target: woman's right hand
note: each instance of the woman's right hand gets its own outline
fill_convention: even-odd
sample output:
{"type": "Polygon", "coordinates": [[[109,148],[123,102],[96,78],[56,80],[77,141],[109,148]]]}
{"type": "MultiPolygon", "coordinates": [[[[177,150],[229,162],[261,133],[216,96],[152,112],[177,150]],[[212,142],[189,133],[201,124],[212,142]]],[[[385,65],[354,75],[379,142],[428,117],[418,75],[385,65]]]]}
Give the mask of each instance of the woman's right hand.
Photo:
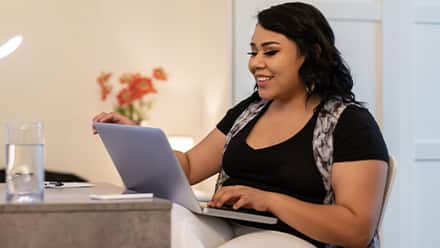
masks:
{"type": "Polygon", "coordinates": [[[105,113],[107,112],[102,112],[94,117],[92,121],[93,121],[92,127],[93,129],[93,134],[97,134],[97,131],[95,127],[95,123],[101,122],[106,123],[111,123],[129,125],[137,125],[137,123],[127,117],[115,112],[105,113]]]}

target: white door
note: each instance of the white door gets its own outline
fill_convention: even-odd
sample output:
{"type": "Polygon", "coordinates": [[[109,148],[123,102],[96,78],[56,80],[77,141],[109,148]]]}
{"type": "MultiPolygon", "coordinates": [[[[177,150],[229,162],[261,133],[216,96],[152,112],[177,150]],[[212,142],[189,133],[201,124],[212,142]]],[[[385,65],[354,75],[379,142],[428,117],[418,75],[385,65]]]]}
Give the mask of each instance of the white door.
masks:
{"type": "MultiPolygon", "coordinates": [[[[440,215],[437,209],[440,204],[436,190],[440,188],[440,180],[435,179],[440,172],[440,112],[437,108],[440,89],[435,70],[440,68],[440,2],[434,0],[322,0],[320,1],[307,1],[320,9],[326,15],[335,32],[337,46],[351,68],[355,82],[354,90],[358,99],[367,102],[367,106],[380,124],[390,151],[397,159],[397,176],[383,225],[384,233],[384,247],[437,247],[440,242],[440,237],[437,225],[440,221],[440,215]]],[[[254,86],[254,82],[247,70],[249,43],[256,21],[257,12],[272,5],[288,1],[233,0],[233,102],[236,103],[250,94],[254,86]]]]}

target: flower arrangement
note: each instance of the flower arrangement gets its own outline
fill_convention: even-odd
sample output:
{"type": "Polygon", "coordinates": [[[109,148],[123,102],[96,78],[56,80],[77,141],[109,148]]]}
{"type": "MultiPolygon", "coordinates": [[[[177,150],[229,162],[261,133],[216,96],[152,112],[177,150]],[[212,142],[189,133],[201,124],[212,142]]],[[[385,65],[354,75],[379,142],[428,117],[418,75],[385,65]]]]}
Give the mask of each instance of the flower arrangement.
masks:
{"type": "MultiPolygon", "coordinates": [[[[167,81],[167,75],[163,69],[159,67],[154,69],[151,77],[141,75],[140,73],[128,73],[122,74],[119,78],[119,82],[122,86],[115,96],[118,103],[114,105],[114,111],[121,114],[138,123],[149,119],[148,113],[151,109],[153,105],[153,99],[146,99],[146,95],[158,93],[156,87],[155,89],[154,81],[167,81]]],[[[96,80],[100,88],[101,100],[105,102],[112,91],[112,86],[109,82],[112,76],[112,73],[102,72],[97,78],[96,80]]]]}

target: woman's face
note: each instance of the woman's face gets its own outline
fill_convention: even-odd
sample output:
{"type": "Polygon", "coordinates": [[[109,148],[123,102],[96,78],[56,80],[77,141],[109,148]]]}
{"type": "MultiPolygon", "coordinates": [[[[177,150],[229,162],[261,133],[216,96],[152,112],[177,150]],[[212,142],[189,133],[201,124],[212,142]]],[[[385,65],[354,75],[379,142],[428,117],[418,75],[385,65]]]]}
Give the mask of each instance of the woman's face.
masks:
{"type": "Polygon", "coordinates": [[[299,73],[299,69],[304,61],[304,56],[301,55],[296,43],[292,41],[282,34],[265,29],[260,25],[256,25],[255,31],[252,37],[251,44],[251,49],[249,63],[249,69],[255,78],[258,89],[259,97],[269,100],[274,99],[287,100],[299,94],[304,94],[305,90],[304,84],[300,78],[299,73]]]}

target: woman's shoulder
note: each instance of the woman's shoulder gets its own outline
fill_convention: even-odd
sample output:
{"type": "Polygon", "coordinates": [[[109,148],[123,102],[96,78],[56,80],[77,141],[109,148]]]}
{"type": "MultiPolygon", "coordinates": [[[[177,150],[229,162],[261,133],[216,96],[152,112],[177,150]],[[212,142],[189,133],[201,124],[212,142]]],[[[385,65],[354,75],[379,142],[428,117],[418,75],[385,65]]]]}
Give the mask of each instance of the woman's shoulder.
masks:
{"type": "Polygon", "coordinates": [[[233,124],[240,114],[252,103],[260,99],[258,96],[258,93],[253,94],[247,98],[241,101],[228,110],[227,112],[221,121],[217,124],[217,128],[225,134],[227,134],[231,128],[233,124]]]}
{"type": "Polygon", "coordinates": [[[352,125],[356,124],[361,125],[373,125],[377,126],[377,123],[374,117],[366,107],[358,104],[349,104],[344,110],[341,114],[338,124],[339,126],[339,123],[344,124],[352,125]]]}
{"type": "Polygon", "coordinates": [[[233,106],[229,111],[239,111],[240,113],[244,111],[250,104],[260,99],[257,92],[254,93],[248,97],[242,100],[238,103],[233,106]]]}
{"type": "Polygon", "coordinates": [[[369,111],[363,104],[355,102],[345,102],[340,99],[332,98],[322,103],[317,107],[320,112],[325,114],[328,113],[339,116],[338,119],[338,126],[342,121],[342,123],[354,121],[358,120],[361,121],[366,120],[375,122],[373,117],[369,111]]]}
{"type": "Polygon", "coordinates": [[[335,150],[334,157],[335,161],[341,161],[373,159],[388,161],[388,151],[381,130],[374,117],[366,107],[354,104],[350,104],[345,109],[340,116],[334,132],[334,142],[335,150]]]}

